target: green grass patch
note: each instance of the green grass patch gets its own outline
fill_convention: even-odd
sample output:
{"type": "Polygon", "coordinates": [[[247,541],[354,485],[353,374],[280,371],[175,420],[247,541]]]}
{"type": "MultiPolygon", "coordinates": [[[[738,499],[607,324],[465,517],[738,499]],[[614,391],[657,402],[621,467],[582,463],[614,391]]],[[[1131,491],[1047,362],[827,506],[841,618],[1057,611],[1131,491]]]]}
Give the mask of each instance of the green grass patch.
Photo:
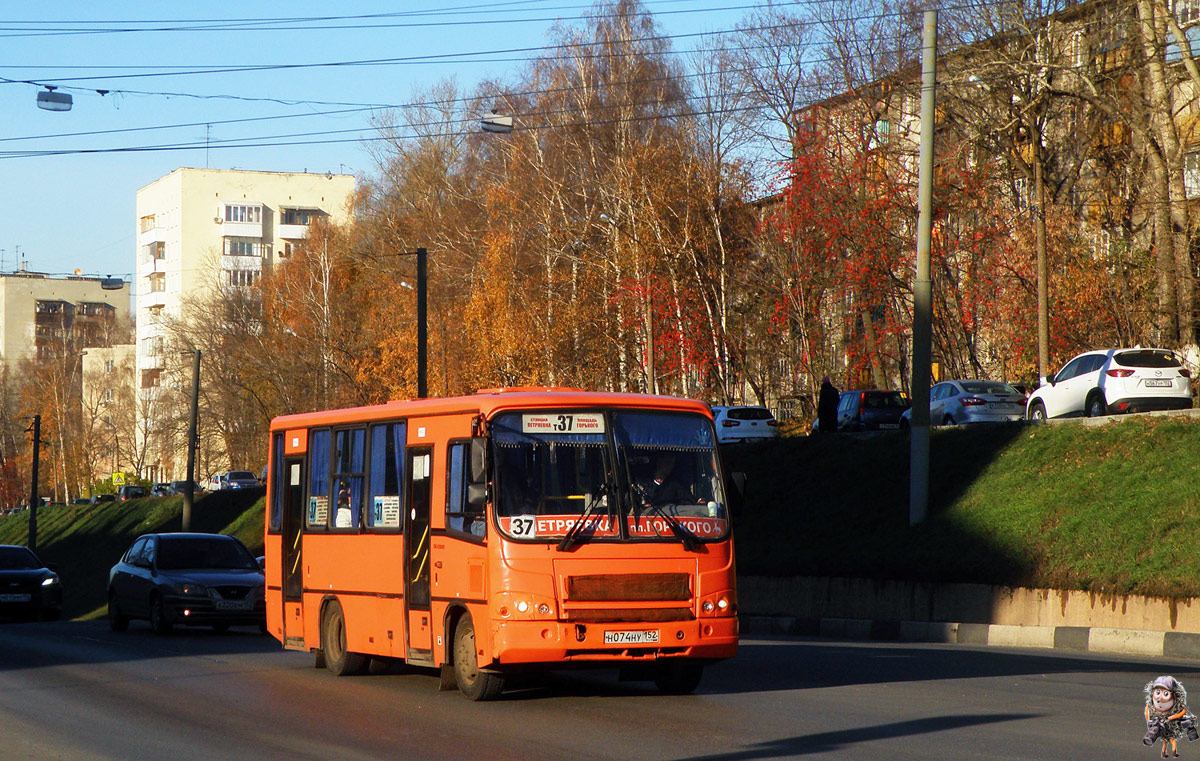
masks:
{"type": "MultiPolygon", "coordinates": [[[[145,533],[176,531],[181,529],[183,496],[148,498],[91,505],[42,507],[37,512],[37,553],[43,561],[57,566],[64,590],[64,616],[74,618],[104,615],[108,572],[136,537],[145,533]]],[[[239,537],[254,554],[262,553],[264,496],[262,489],[224,491],[197,495],[192,514],[192,531],[232,534],[239,537]]],[[[28,544],[28,512],[0,518],[0,544],[28,544]]]]}
{"type": "Polygon", "coordinates": [[[725,450],[726,467],[749,475],[748,501],[735,525],[739,570],[745,574],[840,576],[944,582],[969,582],[1167,596],[1200,596],[1200,556],[1192,550],[1200,534],[1200,422],[1190,417],[1134,417],[1104,425],[982,426],[932,431],[929,517],[921,526],[909,527],[909,439],[907,435],[799,437],[725,450]]]}

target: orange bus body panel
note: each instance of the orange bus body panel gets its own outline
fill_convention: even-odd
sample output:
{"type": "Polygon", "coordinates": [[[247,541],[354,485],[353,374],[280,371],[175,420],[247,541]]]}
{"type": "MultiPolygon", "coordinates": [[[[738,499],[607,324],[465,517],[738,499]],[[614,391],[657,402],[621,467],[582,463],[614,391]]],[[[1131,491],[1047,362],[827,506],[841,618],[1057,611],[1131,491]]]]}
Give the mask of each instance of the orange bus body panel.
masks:
{"type": "MultiPolygon", "coordinates": [[[[309,433],[314,429],[362,426],[377,422],[406,422],[408,452],[429,447],[433,474],[430,484],[429,609],[407,605],[406,536],[397,532],[304,531],[301,538],[303,602],[283,604],[282,537],[270,527],[271,505],[266,512],[268,630],[288,647],[321,648],[321,618],[327,602],[336,598],[345,616],[346,649],[367,655],[409,658],[413,649],[430,651],[435,667],[449,660],[454,617],[468,611],[475,622],[480,667],[581,662],[634,663],[668,657],[719,659],[735,655],[738,639],[732,533],[723,540],[703,543],[699,552],[688,552],[677,542],[583,543],[561,553],[554,542],[524,543],[509,540],[497,531],[489,504],[487,538],[481,541],[446,530],[448,442],[478,435],[477,423],[509,410],[586,408],[676,411],[712,415],[706,403],[670,397],[547,389],[520,389],[453,398],[390,402],[384,405],[288,415],[272,420],[271,434],[283,434],[283,457],[309,456],[309,433]],[[605,642],[605,631],[654,628],[661,636],[657,645],[623,646],[605,642]],[[518,613],[516,603],[546,604],[552,612],[544,617],[518,613]],[[715,614],[701,611],[702,602],[728,599],[729,608],[715,614]]],[[[268,501],[276,499],[276,490],[268,484],[268,501]]]]}

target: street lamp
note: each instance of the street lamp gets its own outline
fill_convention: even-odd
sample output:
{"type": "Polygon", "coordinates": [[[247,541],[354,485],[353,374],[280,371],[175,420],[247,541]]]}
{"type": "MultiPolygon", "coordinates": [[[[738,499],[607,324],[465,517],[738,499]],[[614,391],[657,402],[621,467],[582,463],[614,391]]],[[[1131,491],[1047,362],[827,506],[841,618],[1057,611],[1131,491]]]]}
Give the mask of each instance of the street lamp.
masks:
{"type": "Polygon", "coordinates": [[[68,93],[64,93],[56,92],[56,87],[47,85],[45,90],[38,92],[36,101],[38,108],[51,111],[69,111],[72,107],[72,96],[68,93]]]}

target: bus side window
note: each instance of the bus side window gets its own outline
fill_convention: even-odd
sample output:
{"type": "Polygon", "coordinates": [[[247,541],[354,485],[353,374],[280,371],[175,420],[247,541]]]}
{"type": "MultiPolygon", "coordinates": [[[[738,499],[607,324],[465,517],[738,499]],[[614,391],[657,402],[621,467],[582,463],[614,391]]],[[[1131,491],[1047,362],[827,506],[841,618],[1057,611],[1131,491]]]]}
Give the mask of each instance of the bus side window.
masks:
{"type": "Polygon", "coordinates": [[[469,482],[468,472],[471,442],[465,441],[450,444],[448,448],[448,471],[446,517],[447,529],[471,534],[482,537],[486,535],[486,521],[483,511],[470,503],[467,497],[467,489],[469,482]]]}
{"type": "Polygon", "coordinates": [[[361,428],[335,431],[334,472],[333,476],[335,489],[335,528],[358,528],[360,522],[365,464],[365,430],[361,428]]]}
{"type": "Polygon", "coordinates": [[[312,431],[309,445],[310,459],[310,484],[305,526],[309,529],[318,528],[328,528],[329,516],[329,499],[330,483],[329,479],[330,461],[330,430],[312,431]]]}
{"type": "Polygon", "coordinates": [[[405,460],[406,424],[401,422],[373,425],[370,430],[370,458],[369,462],[366,525],[375,530],[397,530],[402,526],[401,510],[405,460]]]}

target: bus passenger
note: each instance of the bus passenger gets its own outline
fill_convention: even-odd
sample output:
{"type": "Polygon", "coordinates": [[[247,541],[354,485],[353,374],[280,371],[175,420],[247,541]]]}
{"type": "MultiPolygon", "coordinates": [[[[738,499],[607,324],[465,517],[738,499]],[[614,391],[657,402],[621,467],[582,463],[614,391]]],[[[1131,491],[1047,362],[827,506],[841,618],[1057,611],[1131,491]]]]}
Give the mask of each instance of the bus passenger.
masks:
{"type": "Polygon", "coordinates": [[[354,524],[352,516],[350,486],[347,480],[340,480],[338,488],[337,503],[335,518],[335,527],[340,528],[351,528],[354,524]]]}

